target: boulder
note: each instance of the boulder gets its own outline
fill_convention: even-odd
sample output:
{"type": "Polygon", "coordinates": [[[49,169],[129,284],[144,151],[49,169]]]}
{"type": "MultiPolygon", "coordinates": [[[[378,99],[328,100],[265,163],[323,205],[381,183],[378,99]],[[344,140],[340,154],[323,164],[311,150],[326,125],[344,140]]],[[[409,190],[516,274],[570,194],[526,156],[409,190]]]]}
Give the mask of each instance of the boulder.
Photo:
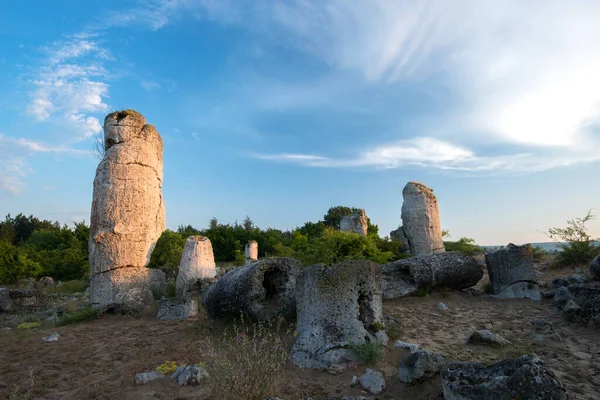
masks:
{"type": "Polygon", "coordinates": [[[170,378],[177,380],[179,386],[195,386],[200,384],[205,379],[209,378],[209,374],[205,369],[198,365],[189,365],[187,366],[181,366],[172,374],[170,378]]]}
{"type": "Polygon", "coordinates": [[[148,273],[145,268],[150,260],[151,253],[158,239],[165,228],[165,209],[162,194],[163,164],[162,160],[163,146],[162,140],[154,126],[146,124],[145,118],[140,114],[132,110],[110,113],[104,120],[104,135],[105,153],[97,168],[94,183],[91,217],[89,249],[91,290],[91,300],[93,305],[104,310],[120,308],[117,299],[128,300],[127,292],[135,285],[139,287],[138,294],[149,290],[148,273]],[[126,269],[128,273],[116,273],[126,269]]]}
{"type": "Polygon", "coordinates": [[[456,251],[425,255],[396,261],[381,266],[383,299],[391,299],[410,295],[427,286],[433,288],[437,287],[455,289],[464,289],[475,285],[483,276],[483,270],[474,258],[463,253],[456,251]]]}
{"type": "Polygon", "coordinates": [[[340,230],[342,231],[354,233],[364,236],[367,236],[368,232],[368,220],[365,209],[361,209],[359,213],[348,216],[342,216],[340,223],[340,230]]]}
{"type": "Polygon", "coordinates": [[[564,387],[556,378],[553,372],[536,355],[526,355],[519,358],[505,360],[486,366],[478,363],[454,362],[445,366],[441,373],[443,393],[446,400],[501,400],[524,399],[551,400],[566,400],[567,396],[564,387]]]}
{"type": "Polygon", "coordinates": [[[6,312],[13,311],[13,303],[8,289],[1,287],[0,288],[0,312],[6,312]]]}
{"type": "Polygon", "coordinates": [[[162,375],[156,371],[152,371],[148,372],[145,372],[136,374],[134,378],[134,381],[135,385],[144,385],[154,380],[158,379],[162,377],[162,375]]]}
{"type": "Polygon", "coordinates": [[[48,276],[43,276],[45,277],[40,278],[38,282],[39,289],[40,288],[53,287],[57,285],[53,278],[48,276]]]}
{"type": "Polygon", "coordinates": [[[216,277],[216,267],[212,245],[210,241],[207,237],[199,236],[191,236],[187,238],[182,257],[180,262],[178,275],[176,282],[176,294],[179,296],[185,296],[189,285],[196,280],[208,278],[208,279],[216,277]]]}
{"type": "Polygon", "coordinates": [[[11,302],[14,307],[22,310],[28,312],[38,311],[48,307],[50,303],[49,297],[39,290],[31,289],[9,289],[8,291],[11,302]]]}
{"type": "Polygon", "coordinates": [[[595,280],[600,281],[600,254],[594,258],[590,265],[589,269],[589,273],[592,279],[595,280]]]}
{"type": "Polygon", "coordinates": [[[403,348],[407,349],[412,353],[419,351],[419,345],[415,344],[413,344],[401,341],[402,340],[397,340],[395,343],[395,347],[399,348],[403,348]]]}
{"type": "Polygon", "coordinates": [[[253,240],[249,240],[247,244],[245,246],[245,260],[246,264],[253,262],[258,260],[258,245],[257,241],[253,240]]]}
{"type": "Polygon", "coordinates": [[[238,318],[242,312],[252,320],[267,320],[281,315],[287,318],[293,317],[296,312],[296,281],[303,268],[300,262],[292,258],[275,257],[262,259],[256,262],[235,269],[227,273],[205,291],[202,297],[204,308],[210,318],[215,318],[229,315],[238,318]]]}
{"type": "Polygon", "coordinates": [[[557,277],[559,278],[555,278],[552,282],[552,287],[555,289],[557,289],[561,287],[565,287],[570,285],[571,283],[567,278],[561,277],[557,277]]]}
{"type": "Polygon", "coordinates": [[[485,260],[491,284],[491,294],[496,295],[500,298],[532,298],[539,301],[542,298],[537,285],[531,245],[527,244],[522,246],[517,246],[511,243],[505,248],[489,251],[485,255],[485,260]]]}
{"type": "Polygon", "coordinates": [[[305,269],[298,279],[296,291],[297,295],[297,338],[291,353],[292,364],[302,368],[325,369],[335,368],[343,370],[349,363],[358,361],[356,354],[352,350],[352,346],[363,344],[368,341],[381,342],[377,335],[383,325],[380,269],[378,265],[369,261],[347,261],[333,266],[317,264],[305,269]]]}
{"type": "Polygon", "coordinates": [[[440,371],[443,365],[447,362],[448,358],[444,353],[437,353],[427,350],[417,350],[419,351],[413,352],[404,358],[399,367],[398,377],[401,382],[410,383],[414,381],[428,379],[432,377],[440,371]]]}
{"type": "Polygon", "coordinates": [[[400,251],[403,253],[410,253],[410,248],[408,244],[408,240],[405,234],[402,226],[399,227],[399,228],[390,232],[390,239],[393,241],[399,242],[401,244],[400,251]]]}
{"type": "Polygon", "coordinates": [[[182,320],[198,315],[198,305],[197,300],[191,297],[186,298],[171,298],[169,299],[165,298],[161,299],[157,315],[157,320],[182,320]]]}
{"type": "Polygon", "coordinates": [[[367,369],[365,373],[358,378],[358,380],[362,387],[370,393],[376,395],[380,394],[386,388],[386,383],[382,373],[371,369],[367,369]]]}
{"type": "Polygon", "coordinates": [[[466,341],[467,344],[475,344],[488,345],[494,347],[503,347],[509,344],[509,341],[503,338],[502,336],[495,334],[488,330],[480,330],[472,333],[470,337],[466,341]]]}
{"type": "Polygon", "coordinates": [[[115,297],[115,303],[111,308],[112,311],[126,314],[138,314],[145,310],[149,304],[153,303],[154,298],[151,290],[147,287],[137,286],[139,287],[134,287],[126,291],[120,291],[115,297]]]}
{"type": "Polygon", "coordinates": [[[443,252],[445,251],[443,242],[441,225],[437,199],[433,193],[433,190],[418,182],[408,182],[402,191],[404,201],[403,201],[401,217],[402,219],[402,230],[407,239],[412,256],[417,256],[443,252]]]}

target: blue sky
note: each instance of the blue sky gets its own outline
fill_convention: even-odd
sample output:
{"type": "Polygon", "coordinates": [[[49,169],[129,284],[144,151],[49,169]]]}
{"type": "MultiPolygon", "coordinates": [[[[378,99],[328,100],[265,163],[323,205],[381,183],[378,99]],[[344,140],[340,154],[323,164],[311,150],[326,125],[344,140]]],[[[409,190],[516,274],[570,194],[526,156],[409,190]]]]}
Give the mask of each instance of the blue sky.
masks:
{"type": "MultiPolygon", "coordinates": [[[[158,129],[164,140],[164,191],[169,229],[185,223],[204,228],[212,216],[223,222],[241,221],[247,214],[260,226],[287,229],[320,219],[330,206],[345,205],[364,208],[383,235],[399,226],[403,185],[415,179],[433,188],[439,200],[442,224],[455,237],[472,237],[484,245],[547,240],[542,232],[594,207],[600,214],[600,30],[600,3],[587,1],[429,1],[347,0],[309,1],[154,0],[19,2],[0,0],[0,214],[22,212],[67,223],[89,218],[93,178],[98,161],[91,153],[94,138],[100,133],[103,117],[111,111],[133,107],[158,129]]],[[[600,221],[590,223],[591,232],[600,237],[600,221]]]]}

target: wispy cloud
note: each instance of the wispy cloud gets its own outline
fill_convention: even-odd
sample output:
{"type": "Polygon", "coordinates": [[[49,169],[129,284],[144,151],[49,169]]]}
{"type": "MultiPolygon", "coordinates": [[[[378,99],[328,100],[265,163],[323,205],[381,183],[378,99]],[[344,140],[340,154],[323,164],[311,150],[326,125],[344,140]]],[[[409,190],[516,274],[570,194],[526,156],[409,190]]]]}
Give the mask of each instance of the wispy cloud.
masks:
{"type": "Polygon", "coordinates": [[[24,158],[15,156],[10,154],[3,154],[3,150],[0,150],[0,198],[10,195],[17,195],[22,191],[25,185],[23,178],[32,171],[24,158]]]}
{"type": "Polygon", "coordinates": [[[88,151],[77,149],[64,145],[51,145],[46,143],[34,141],[23,138],[19,138],[7,137],[1,134],[0,135],[0,143],[4,149],[13,151],[18,150],[19,153],[25,152],[36,153],[61,153],[70,154],[89,155],[91,151],[88,151]]]}

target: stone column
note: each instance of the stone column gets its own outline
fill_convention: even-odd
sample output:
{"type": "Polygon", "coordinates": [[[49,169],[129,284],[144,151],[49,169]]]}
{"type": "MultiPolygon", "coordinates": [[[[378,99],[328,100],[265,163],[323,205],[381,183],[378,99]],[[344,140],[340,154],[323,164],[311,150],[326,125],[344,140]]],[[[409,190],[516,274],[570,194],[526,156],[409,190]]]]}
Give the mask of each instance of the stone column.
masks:
{"type": "Polygon", "coordinates": [[[541,295],[537,285],[534,267],[532,249],[530,243],[519,247],[511,243],[504,248],[493,251],[488,251],[485,255],[485,260],[491,285],[491,294],[502,298],[530,298],[534,300],[541,300],[541,295]]]}
{"type": "Polygon", "coordinates": [[[433,194],[433,190],[420,183],[414,182],[410,182],[403,188],[403,197],[404,199],[401,216],[403,224],[402,229],[408,241],[412,256],[443,252],[445,251],[442,239],[442,231],[440,223],[440,218],[437,199],[433,194]]]}
{"type": "Polygon", "coordinates": [[[257,241],[253,240],[249,240],[247,244],[245,246],[245,254],[246,264],[248,264],[258,260],[258,245],[257,241]]]}
{"type": "Polygon", "coordinates": [[[341,217],[340,226],[340,230],[348,232],[356,233],[360,235],[367,236],[368,230],[368,221],[365,209],[361,209],[359,213],[348,216],[341,217]]]}
{"type": "Polygon", "coordinates": [[[176,292],[178,296],[185,296],[189,286],[200,279],[208,279],[215,278],[217,274],[212,245],[210,241],[207,237],[199,236],[191,236],[187,238],[182,257],[180,262],[178,275],[176,283],[176,292]]]}

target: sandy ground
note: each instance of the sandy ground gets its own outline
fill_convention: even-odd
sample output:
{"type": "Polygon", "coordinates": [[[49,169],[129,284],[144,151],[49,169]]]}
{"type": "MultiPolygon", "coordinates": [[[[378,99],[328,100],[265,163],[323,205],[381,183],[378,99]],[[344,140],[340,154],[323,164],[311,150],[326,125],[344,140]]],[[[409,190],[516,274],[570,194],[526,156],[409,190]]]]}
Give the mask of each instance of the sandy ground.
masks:
{"type": "MultiPolygon", "coordinates": [[[[142,386],[132,384],[135,373],[151,370],[168,359],[183,363],[200,362],[209,345],[206,337],[210,332],[210,323],[203,317],[186,321],[158,321],[150,314],[138,318],[108,315],[99,320],[66,327],[28,331],[0,332],[0,399],[8,398],[16,385],[23,389],[29,386],[28,371],[33,370],[34,381],[32,398],[55,399],[208,399],[207,391],[197,387],[178,387],[174,381],[161,379],[142,386]],[[40,338],[56,331],[61,335],[58,342],[44,343],[40,338]]],[[[574,399],[600,399],[600,331],[592,327],[584,327],[566,321],[553,309],[551,299],[535,302],[527,300],[495,300],[459,292],[439,293],[422,298],[413,297],[384,303],[384,312],[401,320],[403,333],[402,340],[418,344],[427,349],[443,351],[458,360],[488,362],[534,352],[551,367],[574,399]],[[487,328],[509,340],[512,344],[503,350],[463,344],[472,331],[487,328]],[[530,320],[540,316],[554,323],[562,337],[562,342],[545,341],[540,345],[532,345],[532,329],[530,320]],[[437,305],[442,300],[449,308],[446,312],[438,311],[437,305]]],[[[339,398],[345,395],[362,395],[371,399],[442,399],[439,375],[426,382],[408,385],[399,382],[396,377],[399,360],[408,352],[390,345],[381,360],[371,367],[383,371],[388,385],[384,393],[376,397],[350,386],[352,376],[362,374],[368,367],[360,366],[336,376],[324,372],[300,370],[289,365],[282,373],[282,385],[276,394],[282,399],[289,400],[310,396],[314,399],[339,398]]]]}

